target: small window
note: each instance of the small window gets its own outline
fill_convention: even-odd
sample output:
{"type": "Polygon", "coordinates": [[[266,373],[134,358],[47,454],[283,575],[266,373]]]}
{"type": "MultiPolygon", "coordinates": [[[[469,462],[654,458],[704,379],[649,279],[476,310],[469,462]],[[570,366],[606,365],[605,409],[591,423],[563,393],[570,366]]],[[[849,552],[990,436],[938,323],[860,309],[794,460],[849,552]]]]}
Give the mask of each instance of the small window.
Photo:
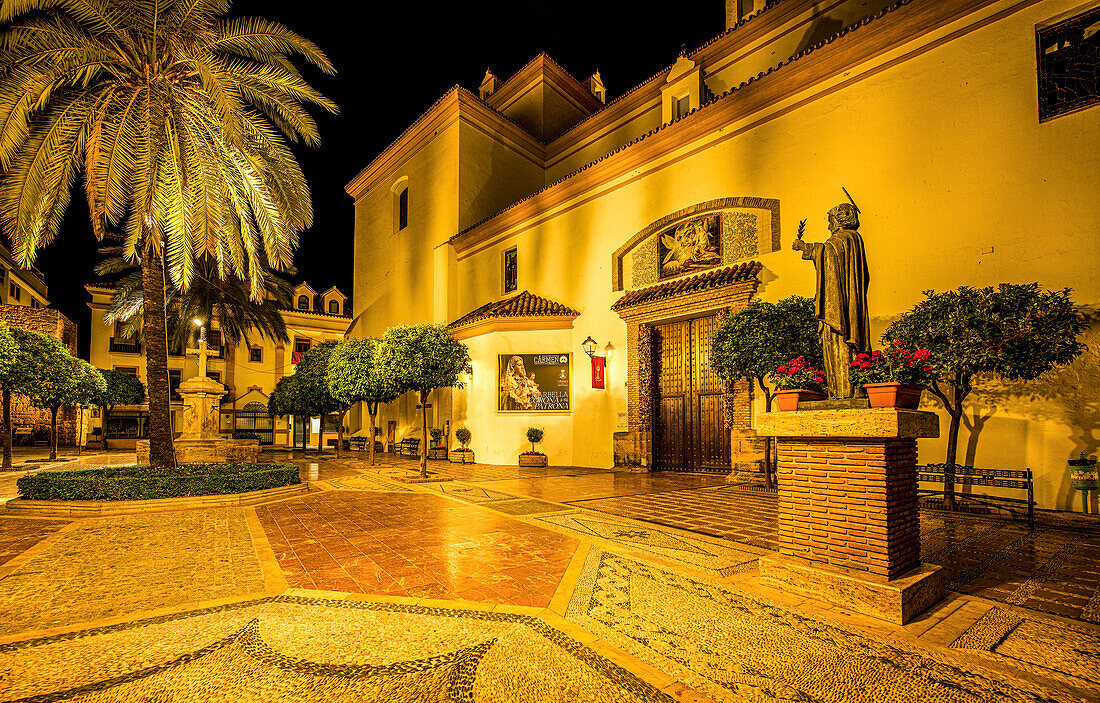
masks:
{"type": "Polygon", "coordinates": [[[132,375],[136,377],[138,376],[138,371],[136,367],[127,367],[113,366],[114,370],[132,375]]]}
{"type": "Polygon", "coordinates": [[[220,382],[221,372],[215,371],[208,371],[207,374],[208,377],[217,382],[220,382]]]}
{"type": "Polygon", "coordinates": [[[503,292],[508,293],[517,290],[518,284],[518,251],[516,247],[506,250],[503,254],[503,292]]]}
{"type": "Polygon", "coordinates": [[[305,352],[309,350],[311,345],[310,340],[306,339],[295,339],[295,352],[305,352]]]}
{"type": "Polygon", "coordinates": [[[9,297],[15,301],[19,301],[21,296],[21,290],[19,286],[12,282],[9,288],[9,297]]]}
{"type": "Polygon", "coordinates": [[[408,224],[408,188],[404,187],[398,194],[398,218],[398,231],[405,229],[408,224]]]}
{"type": "Polygon", "coordinates": [[[1100,103],[1100,7],[1063,21],[1037,30],[1039,120],[1043,121],[1100,103]]]}
{"type": "Polygon", "coordinates": [[[258,363],[262,362],[262,347],[250,347],[249,352],[249,361],[252,363],[258,363]]]}
{"type": "Polygon", "coordinates": [[[335,315],[340,315],[340,302],[334,299],[329,301],[328,306],[328,313],[335,315]]]}
{"type": "Polygon", "coordinates": [[[297,308],[300,310],[309,310],[309,300],[308,296],[304,295],[300,295],[297,300],[297,308]]]}
{"type": "Polygon", "coordinates": [[[687,114],[690,110],[690,97],[686,95],[675,100],[673,114],[674,119],[678,119],[687,114]]]}
{"type": "Polygon", "coordinates": [[[40,304],[38,300],[36,299],[32,299],[31,302],[31,307],[34,308],[39,308],[40,304]]]}

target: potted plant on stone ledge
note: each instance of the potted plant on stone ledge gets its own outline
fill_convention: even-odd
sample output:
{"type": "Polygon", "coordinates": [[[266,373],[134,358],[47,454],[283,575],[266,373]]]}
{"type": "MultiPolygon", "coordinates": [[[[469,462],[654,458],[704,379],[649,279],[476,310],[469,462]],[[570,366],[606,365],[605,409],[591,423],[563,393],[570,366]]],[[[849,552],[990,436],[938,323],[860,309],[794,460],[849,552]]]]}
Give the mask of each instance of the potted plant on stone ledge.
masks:
{"type": "Polygon", "coordinates": [[[532,447],[531,451],[522,453],[519,458],[519,463],[521,467],[543,467],[547,466],[547,455],[537,451],[535,445],[542,441],[544,434],[542,429],[534,427],[529,427],[526,433],[527,440],[531,443],[532,447]]]}
{"type": "Polygon", "coordinates": [[[446,447],[443,443],[443,430],[440,428],[431,428],[430,433],[431,441],[428,456],[429,459],[448,459],[448,452],[446,447]]]}
{"type": "Polygon", "coordinates": [[[777,391],[775,397],[779,411],[792,411],[797,410],[800,402],[826,399],[824,372],[809,365],[801,355],[789,361],[784,365],[779,367],[773,377],[777,391]]]}
{"type": "Polygon", "coordinates": [[[923,388],[931,379],[930,353],[923,349],[912,351],[905,349],[898,341],[884,352],[877,350],[870,353],[861,353],[850,363],[849,376],[853,386],[862,386],[872,408],[918,408],[923,388]]]}
{"type": "Polygon", "coordinates": [[[451,450],[448,457],[450,462],[455,463],[474,463],[474,453],[468,446],[472,436],[469,428],[460,428],[455,431],[455,438],[461,443],[461,447],[451,450]]]}

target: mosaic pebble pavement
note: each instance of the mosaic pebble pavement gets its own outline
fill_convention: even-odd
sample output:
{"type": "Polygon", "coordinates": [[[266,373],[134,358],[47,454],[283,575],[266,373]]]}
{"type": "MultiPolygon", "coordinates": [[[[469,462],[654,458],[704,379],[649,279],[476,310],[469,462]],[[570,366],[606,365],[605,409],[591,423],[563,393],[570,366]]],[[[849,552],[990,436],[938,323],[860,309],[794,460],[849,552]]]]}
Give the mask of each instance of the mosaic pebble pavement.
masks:
{"type": "MultiPolygon", "coordinates": [[[[667,480],[562,468],[535,473],[510,467],[464,466],[458,481],[402,485],[382,473],[404,471],[399,461],[384,469],[324,460],[302,464],[312,493],[257,506],[67,520],[0,518],[0,701],[325,701],[648,702],[695,701],[1053,703],[1100,700],[1100,627],[1061,619],[1011,604],[984,607],[949,638],[932,645],[864,621],[828,619],[766,597],[754,583],[759,546],[584,509],[590,501],[566,502],[571,476],[584,496],[622,496],[645,489],[662,502],[684,493],[667,480]]],[[[1066,553],[1038,576],[1048,588],[1059,584],[1062,567],[1088,550],[1053,545],[1052,555],[1066,553]]],[[[725,495],[744,502],[743,494],[701,485],[699,506],[725,495]]]]}

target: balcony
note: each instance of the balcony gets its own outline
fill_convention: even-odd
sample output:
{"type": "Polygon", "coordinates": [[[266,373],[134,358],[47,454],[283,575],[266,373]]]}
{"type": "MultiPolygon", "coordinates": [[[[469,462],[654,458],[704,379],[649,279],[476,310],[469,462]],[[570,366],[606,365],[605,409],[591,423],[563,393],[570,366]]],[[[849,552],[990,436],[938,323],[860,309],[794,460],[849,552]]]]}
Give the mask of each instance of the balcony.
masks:
{"type": "Polygon", "coordinates": [[[141,344],[135,340],[120,339],[112,337],[109,342],[109,351],[113,352],[137,354],[141,353],[141,344]]]}

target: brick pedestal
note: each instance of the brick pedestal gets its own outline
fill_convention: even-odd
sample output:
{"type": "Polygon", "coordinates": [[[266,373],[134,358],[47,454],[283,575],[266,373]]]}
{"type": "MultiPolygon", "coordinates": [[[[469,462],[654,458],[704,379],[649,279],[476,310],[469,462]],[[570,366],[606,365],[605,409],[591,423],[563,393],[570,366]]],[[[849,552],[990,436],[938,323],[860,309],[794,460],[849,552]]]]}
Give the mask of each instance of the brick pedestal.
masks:
{"type": "Polygon", "coordinates": [[[761,415],[758,432],[778,436],[779,530],[780,558],[761,560],[761,576],[788,590],[797,590],[808,596],[841,604],[853,609],[904,624],[943,596],[943,582],[938,567],[921,567],[916,465],[916,437],[938,437],[938,421],[935,414],[909,410],[822,410],[761,415]]]}

